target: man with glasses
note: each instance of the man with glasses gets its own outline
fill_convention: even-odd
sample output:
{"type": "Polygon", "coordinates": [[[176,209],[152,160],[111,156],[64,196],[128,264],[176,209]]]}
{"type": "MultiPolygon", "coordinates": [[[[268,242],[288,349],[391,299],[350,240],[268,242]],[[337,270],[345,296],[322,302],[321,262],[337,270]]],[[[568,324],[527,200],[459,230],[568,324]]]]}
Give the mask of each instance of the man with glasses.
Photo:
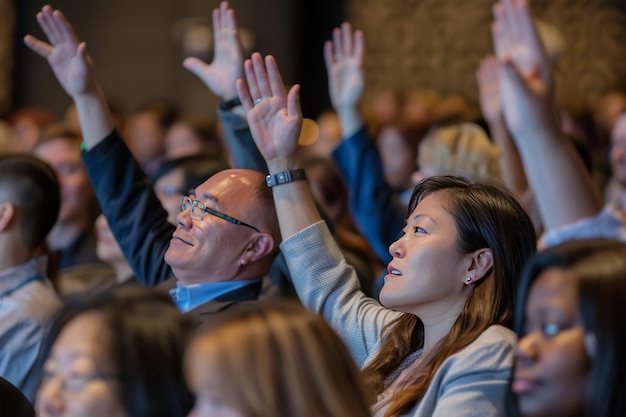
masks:
{"type": "Polygon", "coordinates": [[[57,79],[76,104],[86,149],[83,158],[102,209],[117,240],[140,282],[154,286],[174,276],[179,280],[171,291],[173,299],[182,311],[190,313],[202,322],[209,319],[208,315],[230,307],[239,302],[256,299],[261,289],[262,277],[267,273],[278,250],[280,235],[271,190],[266,186],[264,174],[251,170],[238,169],[218,172],[195,189],[192,195],[182,199],[180,212],[176,217],[176,227],[167,222],[167,216],[145,175],[114,128],[110,111],[101,89],[96,80],[92,62],[70,25],[61,12],[45,6],[37,18],[50,43],[45,43],[29,35],[25,39],[26,44],[48,61],[57,79]]]}

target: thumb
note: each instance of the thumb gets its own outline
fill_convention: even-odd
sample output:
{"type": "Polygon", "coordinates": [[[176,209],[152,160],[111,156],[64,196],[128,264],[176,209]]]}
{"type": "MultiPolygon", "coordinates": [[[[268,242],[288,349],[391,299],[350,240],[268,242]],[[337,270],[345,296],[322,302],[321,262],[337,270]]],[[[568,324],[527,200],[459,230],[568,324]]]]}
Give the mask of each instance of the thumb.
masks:
{"type": "Polygon", "coordinates": [[[198,74],[206,64],[205,62],[200,59],[196,57],[187,57],[183,62],[183,67],[195,74],[198,75],[198,74]]]}

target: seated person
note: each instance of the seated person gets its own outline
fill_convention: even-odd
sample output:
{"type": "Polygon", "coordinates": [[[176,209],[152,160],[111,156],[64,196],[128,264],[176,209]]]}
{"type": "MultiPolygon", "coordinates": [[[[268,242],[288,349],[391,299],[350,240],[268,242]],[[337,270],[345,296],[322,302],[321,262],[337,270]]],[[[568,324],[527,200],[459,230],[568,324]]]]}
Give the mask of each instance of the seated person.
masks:
{"type": "Polygon", "coordinates": [[[38,361],[47,323],[63,305],[46,275],[47,258],[43,253],[46,236],[55,224],[60,205],[59,184],[52,168],[40,160],[28,155],[15,154],[0,156],[0,375],[14,385],[32,401],[40,376],[40,365],[38,361]]]}
{"type": "Polygon", "coordinates": [[[171,295],[180,309],[194,315],[198,321],[210,320],[213,314],[235,306],[240,302],[254,300],[258,297],[262,284],[262,277],[266,275],[278,250],[278,245],[281,239],[270,190],[265,185],[265,175],[257,171],[242,169],[220,171],[196,188],[193,193],[182,200],[175,227],[167,221],[167,216],[143,172],[116,131],[100,87],[96,81],[92,63],[85,50],[85,44],[79,42],[71,26],[60,11],[45,6],[38,15],[38,21],[52,44],[45,43],[29,35],[24,39],[27,45],[47,59],[60,83],[77,105],[87,151],[83,156],[95,191],[110,227],[140,282],[149,285],[156,285],[174,276],[178,281],[172,285],[171,295]],[[77,72],[70,72],[74,65],[81,66],[80,79],[75,79],[77,72]]]}
{"type": "Polygon", "coordinates": [[[54,321],[47,336],[42,379],[37,392],[35,406],[40,417],[67,415],[81,417],[162,416],[164,417],[187,416],[193,405],[193,396],[186,387],[181,366],[184,346],[194,323],[181,314],[166,296],[149,289],[136,286],[122,286],[93,298],[79,297],[70,302],[54,321]]]}
{"type": "Polygon", "coordinates": [[[306,310],[294,300],[286,301],[263,301],[256,304],[250,311],[231,315],[214,327],[202,330],[193,338],[185,354],[185,372],[189,386],[196,396],[194,415],[201,416],[227,415],[233,417],[271,416],[276,417],[366,417],[370,415],[361,375],[345,345],[324,320],[315,314],[306,310]]]}
{"type": "Polygon", "coordinates": [[[197,155],[203,155],[218,158],[224,157],[224,147],[221,141],[218,137],[215,124],[209,119],[200,115],[189,114],[178,117],[166,130],[164,139],[165,145],[165,157],[170,160],[186,156],[197,155]]]}
{"type": "Polygon", "coordinates": [[[626,313],[623,307],[623,297],[626,292],[626,244],[611,240],[595,239],[568,242],[539,253],[529,261],[521,282],[515,319],[515,329],[519,338],[515,354],[515,363],[511,385],[511,415],[524,417],[539,416],[561,417],[570,416],[621,416],[626,414],[626,405],[623,399],[626,369],[623,352],[626,348],[624,336],[626,313]]]}
{"type": "MultiPolygon", "coordinates": [[[[255,53],[245,64],[247,87],[241,79],[236,85],[253,137],[270,170],[268,185],[272,188],[283,239],[281,246],[300,300],[309,308],[323,315],[348,346],[358,365],[364,368],[373,414],[377,416],[418,415],[463,416],[502,416],[504,408],[516,337],[510,329],[517,283],[525,262],[535,251],[536,238],[532,222],[514,195],[502,186],[476,183],[457,177],[441,176],[425,179],[414,189],[402,236],[388,248],[392,257],[380,296],[383,306],[361,293],[355,271],[347,265],[319,214],[303,176],[297,153],[297,143],[302,116],[298,103],[299,85],[294,86],[286,93],[275,59],[255,53]]],[[[349,23],[334,31],[335,45],[327,44],[325,51],[327,62],[353,58],[362,51],[362,35],[358,32],[353,36],[349,23]]]]}

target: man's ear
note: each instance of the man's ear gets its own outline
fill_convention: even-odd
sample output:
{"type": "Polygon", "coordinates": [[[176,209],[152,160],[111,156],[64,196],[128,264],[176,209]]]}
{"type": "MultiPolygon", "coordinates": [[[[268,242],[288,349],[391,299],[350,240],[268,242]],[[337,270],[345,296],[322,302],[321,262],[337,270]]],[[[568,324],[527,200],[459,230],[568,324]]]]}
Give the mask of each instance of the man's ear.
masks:
{"type": "Polygon", "coordinates": [[[471,256],[471,261],[470,266],[467,272],[467,276],[471,277],[471,281],[467,282],[469,284],[474,283],[483,278],[493,266],[493,254],[490,248],[483,248],[474,252],[471,256]]]}
{"type": "Polygon", "coordinates": [[[0,232],[4,232],[8,226],[11,222],[15,215],[15,207],[13,203],[8,202],[0,203],[0,232]]]}
{"type": "Polygon", "coordinates": [[[249,241],[245,251],[241,259],[242,263],[249,264],[257,261],[264,257],[273,251],[274,247],[274,241],[273,237],[269,234],[265,233],[256,233],[254,237],[249,241]]]}

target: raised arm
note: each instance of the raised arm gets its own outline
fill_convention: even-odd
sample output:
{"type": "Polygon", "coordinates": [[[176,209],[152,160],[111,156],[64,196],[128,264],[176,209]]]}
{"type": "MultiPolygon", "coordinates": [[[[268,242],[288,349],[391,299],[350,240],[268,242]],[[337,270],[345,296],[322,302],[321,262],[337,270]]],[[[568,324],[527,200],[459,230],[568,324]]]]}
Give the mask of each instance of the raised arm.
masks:
{"type": "MultiPolygon", "coordinates": [[[[381,330],[386,324],[397,317],[398,313],[382,307],[375,301],[365,296],[360,290],[358,279],[353,269],[347,265],[339,249],[319,215],[306,181],[294,181],[273,187],[273,194],[283,240],[281,246],[300,300],[309,308],[324,315],[326,319],[343,338],[353,354],[357,363],[362,364],[378,343],[381,330]]],[[[247,114],[248,122],[257,146],[266,160],[271,175],[301,168],[297,153],[297,142],[302,123],[298,94],[300,86],[296,85],[286,92],[274,58],[268,55],[265,60],[256,52],[244,65],[248,88],[241,79],[237,84],[238,92],[247,114]]]]}
{"type": "Polygon", "coordinates": [[[556,115],[556,108],[553,93],[554,88],[551,70],[525,0],[503,0],[494,6],[495,21],[492,28],[495,49],[499,60],[500,89],[505,120],[514,139],[523,162],[527,177],[534,192],[544,225],[548,231],[597,214],[602,208],[601,197],[571,144],[560,131],[556,115]]]}
{"type": "Polygon", "coordinates": [[[504,117],[501,103],[498,61],[495,57],[489,56],[482,59],[476,75],[478,84],[481,112],[489,128],[491,138],[501,151],[498,161],[504,184],[521,197],[526,192],[528,185],[522,162],[514,142],[508,131],[504,117]]]}
{"type": "Polygon", "coordinates": [[[333,40],[325,42],[324,49],[324,55],[329,83],[329,93],[332,105],[337,113],[340,120],[343,138],[348,138],[358,131],[363,125],[363,120],[359,111],[358,104],[363,92],[364,84],[364,77],[362,65],[364,46],[363,32],[357,30],[353,32],[350,23],[343,23],[341,27],[333,29],[333,40]]]}
{"type": "Polygon", "coordinates": [[[243,77],[243,53],[234,12],[229,6],[228,2],[224,1],[213,11],[212,18],[214,46],[214,58],[210,65],[195,57],[186,58],[183,63],[184,67],[193,73],[208,87],[210,91],[222,100],[217,112],[222,124],[223,131],[231,157],[233,166],[237,168],[244,168],[267,172],[267,167],[253,140],[246,121],[244,108],[233,100],[238,99],[236,88],[236,80],[243,77]]]}
{"type": "Polygon", "coordinates": [[[391,259],[388,248],[397,237],[404,224],[406,209],[395,192],[385,181],[381,157],[374,142],[369,136],[363,122],[358,106],[364,87],[364,75],[362,65],[364,49],[364,39],[361,31],[353,31],[349,23],[345,23],[333,31],[333,39],[325,44],[324,53],[329,83],[329,93],[332,104],[340,119],[343,139],[341,143],[333,153],[333,158],[349,188],[349,206],[355,223],[374,251],[381,262],[386,263],[391,259]]]}
{"type": "Polygon", "coordinates": [[[97,81],[92,61],[86,51],[86,42],[80,42],[74,30],[61,11],[52,9],[48,4],[37,15],[37,21],[48,38],[49,44],[30,35],[26,35],[24,41],[27,46],[47,60],[57,79],[66,92],[73,100],[76,105],[81,125],[84,142],[88,149],[92,148],[107,136],[114,128],[113,119],[101,89],[97,81]]]}
{"type": "Polygon", "coordinates": [[[167,221],[167,216],[144,174],[115,130],[110,112],[101,89],[96,80],[93,64],[86,52],[85,43],[79,41],[71,25],[60,11],[45,5],[37,18],[50,43],[44,42],[29,35],[24,39],[27,45],[47,60],[61,85],[77,106],[84,141],[88,151],[83,154],[83,159],[102,210],[114,234],[139,281],[145,284],[154,285],[172,276],[172,271],[163,260],[163,255],[167,249],[174,228],[167,221]]]}
{"type": "MultiPolygon", "coordinates": [[[[248,87],[241,79],[237,83],[237,90],[246,113],[249,126],[255,141],[268,166],[269,174],[276,174],[284,171],[302,169],[297,154],[297,143],[302,123],[302,116],[299,103],[299,85],[294,85],[287,94],[274,58],[268,55],[264,61],[260,54],[254,53],[244,66],[248,87]]],[[[274,196],[283,240],[321,219],[306,181],[297,181],[274,188],[274,196]]]]}
{"type": "Polygon", "coordinates": [[[234,11],[230,8],[228,2],[223,1],[219,8],[213,9],[212,19],[214,46],[214,58],[210,65],[195,57],[184,59],[183,66],[198,77],[212,92],[223,100],[229,100],[237,97],[236,81],[243,77],[243,53],[238,33],[234,11]]]}

